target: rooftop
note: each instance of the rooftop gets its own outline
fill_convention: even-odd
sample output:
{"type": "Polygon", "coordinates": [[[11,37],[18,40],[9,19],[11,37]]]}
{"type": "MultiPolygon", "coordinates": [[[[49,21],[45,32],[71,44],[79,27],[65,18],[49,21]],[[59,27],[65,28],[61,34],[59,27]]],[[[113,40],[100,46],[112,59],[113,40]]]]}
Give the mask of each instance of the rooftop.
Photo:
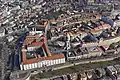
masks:
{"type": "Polygon", "coordinates": [[[40,36],[31,35],[29,34],[26,38],[23,44],[22,49],[22,60],[23,64],[29,64],[41,61],[46,60],[52,60],[64,58],[64,55],[62,54],[57,54],[55,55],[54,53],[54,55],[50,52],[46,43],[46,38],[44,36],[38,37],[40,36]]]}
{"type": "Polygon", "coordinates": [[[0,33],[3,33],[5,31],[4,28],[0,28],[0,33]]]}

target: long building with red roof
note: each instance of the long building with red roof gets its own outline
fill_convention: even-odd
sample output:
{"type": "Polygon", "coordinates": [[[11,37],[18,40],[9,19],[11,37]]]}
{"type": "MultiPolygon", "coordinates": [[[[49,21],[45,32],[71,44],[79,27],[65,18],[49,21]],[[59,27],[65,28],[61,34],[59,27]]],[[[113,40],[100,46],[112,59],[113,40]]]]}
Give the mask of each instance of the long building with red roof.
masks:
{"type": "Polygon", "coordinates": [[[65,63],[65,59],[64,54],[60,53],[61,54],[53,54],[50,52],[46,43],[46,38],[43,36],[41,36],[41,37],[37,35],[38,36],[34,35],[30,35],[30,33],[26,38],[23,44],[22,49],[22,62],[20,66],[21,70],[26,70],[30,69],[43,67],[48,66],[54,65],[58,64],[65,63]]]}

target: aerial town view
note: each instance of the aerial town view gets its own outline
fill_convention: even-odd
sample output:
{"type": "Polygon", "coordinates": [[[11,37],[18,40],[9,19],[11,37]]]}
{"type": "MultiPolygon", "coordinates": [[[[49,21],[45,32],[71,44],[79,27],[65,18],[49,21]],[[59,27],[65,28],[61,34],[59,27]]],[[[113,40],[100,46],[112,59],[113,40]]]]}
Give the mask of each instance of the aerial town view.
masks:
{"type": "Polygon", "coordinates": [[[0,0],[0,80],[120,80],[120,0],[0,0]]]}

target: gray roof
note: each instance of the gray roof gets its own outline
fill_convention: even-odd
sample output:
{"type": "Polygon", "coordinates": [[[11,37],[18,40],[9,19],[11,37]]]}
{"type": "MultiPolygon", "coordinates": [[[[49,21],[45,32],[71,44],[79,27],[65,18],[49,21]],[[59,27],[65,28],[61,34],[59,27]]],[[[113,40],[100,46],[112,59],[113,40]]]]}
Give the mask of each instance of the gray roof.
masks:
{"type": "Polygon", "coordinates": [[[104,77],[99,80],[113,80],[109,77],[104,77]]]}
{"type": "Polygon", "coordinates": [[[4,28],[0,28],[0,33],[3,33],[4,32],[4,28]]]}
{"type": "Polygon", "coordinates": [[[119,73],[120,71],[120,65],[118,64],[114,66],[119,73]]]}
{"type": "Polygon", "coordinates": [[[117,71],[116,70],[113,66],[109,66],[106,68],[113,72],[117,71]]]}

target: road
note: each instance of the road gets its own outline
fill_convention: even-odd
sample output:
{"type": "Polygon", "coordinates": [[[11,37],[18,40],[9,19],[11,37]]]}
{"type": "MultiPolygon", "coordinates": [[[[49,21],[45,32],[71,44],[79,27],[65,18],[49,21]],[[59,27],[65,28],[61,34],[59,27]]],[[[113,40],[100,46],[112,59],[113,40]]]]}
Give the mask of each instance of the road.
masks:
{"type": "Polygon", "coordinates": [[[12,72],[12,76],[16,76],[15,75],[24,73],[29,72],[30,74],[31,71],[35,71],[40,72],[44,70],[45,71],[46,69],[46,71],[50,69],[54,70],[52,71],[57,70],[70,67],[77,65],[91,63],[102,62],[106,61],[110,61],[115,59],[119,57],[120,57],[120,53],[118,54],[117,54],[113,56],[109,55],[111,56],[105,56],[107,57],[102,56],[104,57],[99,57],[91,59],[82,60],[78,60],[73,62],[66,62],[65,64],[61,64],[52,66],[39,68],[35,69],[22,71],[20,70],[21,71],[16,71],[12,72]]]}

